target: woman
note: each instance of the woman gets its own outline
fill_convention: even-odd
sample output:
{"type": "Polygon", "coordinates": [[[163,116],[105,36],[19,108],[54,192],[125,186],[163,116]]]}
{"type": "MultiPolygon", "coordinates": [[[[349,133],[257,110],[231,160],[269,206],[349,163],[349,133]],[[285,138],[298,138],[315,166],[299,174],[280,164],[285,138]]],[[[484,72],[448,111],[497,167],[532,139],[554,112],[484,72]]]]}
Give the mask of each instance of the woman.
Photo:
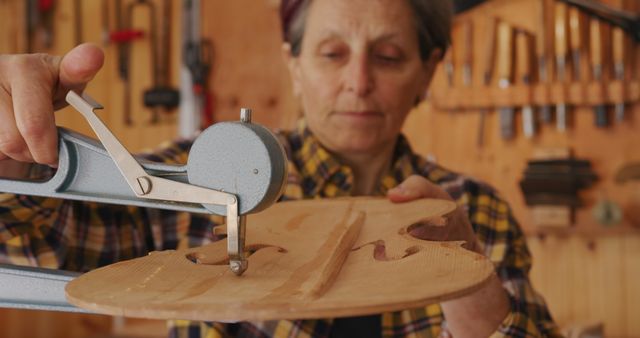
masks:
{"type": "MultiPolygon", "coordinates": [[[[304,118],[296,130],[281,135],[289,157],[290,175],[284,199],[293,199],[355,195],[387,195],[392,201],[401,202],[427,197],[454,199],[461,205],[444,230],[423,229],[421,236],[443,240],[465,240],[468,249],[484,254],[496,264],[496,276],[485,287],[466,297],[422,308],[355,318],[232,324],[175,322],[172,331],[173,336],[195,337],[239,336],[336,337],[416,336],[433,337],[450,333],[455,337],[520,336],[554,336],[558,334],[544,302],[534,291],[528,281],[530,258],[523,235],[507,206],[491,188],[427,162],[413,153],[400,131],[407,115],[426,91],[437,65],[448,45],[451,20],[450,2],[445,0],[284,0],[281,9],[285,40],[283,52],[290,71],[294,89],[304,108],[304,118]]],[[[0,253],[3,261],[83,271],[124,259],[144,255],[149,251],[199,245],[214,240],[211,229],[219,219],[174,212],[5,195],[0,220],[0,253]]],[[[39,55],[1,57],[0,128],[0,155],[20,161],[56,165],[56,133],[52,110],[61,106],[62,98],[69,89],[81,89],[101,67],[104,56],[95,46],[81,45],[62,58],[39,55]]],[[[157,161],[184,161],[190,142],[184,141],[150,157],[157,161]]]]}

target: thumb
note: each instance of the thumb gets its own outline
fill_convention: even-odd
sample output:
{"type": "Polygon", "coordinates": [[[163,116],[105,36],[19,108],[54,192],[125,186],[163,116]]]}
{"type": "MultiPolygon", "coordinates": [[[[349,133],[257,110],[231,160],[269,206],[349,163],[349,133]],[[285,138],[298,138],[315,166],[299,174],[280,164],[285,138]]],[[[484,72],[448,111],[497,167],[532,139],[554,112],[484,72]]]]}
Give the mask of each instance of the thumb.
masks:
{"type": "Polygon", "coordinates": [[[66,95],[66,92],[70,90],[82,90],[90,80],[91,81],[104,64],[104,53],[96,44],[85,43],[76,47],[63,56],[59,64],[59,84],[58,88],[62,95],[66,95]]]}
{"type": "Polygon", "coordinates": [[[391,201],[396,203],[401,202],[406,202],[422,198],[452,199],[441,187],[440,187],[421,176],[417,175],[413,175],[409,177],[399,185],[389,190],[387,194],[388,197],[391,201]]]}

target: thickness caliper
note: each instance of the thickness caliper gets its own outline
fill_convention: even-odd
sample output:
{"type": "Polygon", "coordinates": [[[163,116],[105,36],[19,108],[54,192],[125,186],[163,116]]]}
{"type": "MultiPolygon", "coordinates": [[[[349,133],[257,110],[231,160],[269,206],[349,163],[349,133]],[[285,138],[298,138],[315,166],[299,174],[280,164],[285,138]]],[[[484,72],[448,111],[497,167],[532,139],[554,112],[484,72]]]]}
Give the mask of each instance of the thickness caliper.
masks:
{"type": "MultiPolygon", "coordinates": [[[[67,102],[83,115],[97,135],[97,140],[63,128],[59,128],[59,162],[57,170],[50,179],[43,181],[0,179],[0,192],[156,208],[226,216],[228,251],[230,269],[238,276],[246,270],[248,265],[244,250],[247,214],[261,211],[277,201],[284,189],[287,173],[286,155],[275,135],[265,127],[251,123],[251,110],[242,109],[239,122],[223,122],[215,124],[200,133],[191,147],[186,164],[176,165],[152,162],[134,157],[105,125],[94,111],[103,107],[88,96],[71,91],[66,98],[67,102]]],[[[0,272],[16,273],[14,268],[0,266],[0,272]]],[[[35,271],[17,274],[32,276],[35,271]]]]}

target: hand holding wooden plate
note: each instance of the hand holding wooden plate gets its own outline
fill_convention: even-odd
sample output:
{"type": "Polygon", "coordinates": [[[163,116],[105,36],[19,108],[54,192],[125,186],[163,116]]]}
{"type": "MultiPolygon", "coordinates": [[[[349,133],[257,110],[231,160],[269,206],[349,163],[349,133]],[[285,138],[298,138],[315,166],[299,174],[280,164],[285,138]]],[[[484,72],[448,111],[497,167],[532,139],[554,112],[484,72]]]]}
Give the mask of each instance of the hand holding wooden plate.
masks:
{"type": "Polygon", "coordinates": [[[415,238],[408,233],[409,228],[423,222],[438,223],[456,208],[453,202],[438,200],[420,200],[396,205],[385,199],[363,198],[346,198],[341,199],[282,202],[260,213],[248,216],[246,247],[254,253],[249,257],[249,268],[241,277],[234,275],[227,267],[226,240],[191,249],[155,252],[147,256],[117,263],[87,273],[70,282],[65,290],[71,304],[100,313],[161,319],[182,319],[216,321],[244,321],[317,318],[362,315],[419,307],[464,295],[476,290],[489,280],[494,270],[492,263],[482,255],[463,249],[460,242],[433,242],[415,238]]]}

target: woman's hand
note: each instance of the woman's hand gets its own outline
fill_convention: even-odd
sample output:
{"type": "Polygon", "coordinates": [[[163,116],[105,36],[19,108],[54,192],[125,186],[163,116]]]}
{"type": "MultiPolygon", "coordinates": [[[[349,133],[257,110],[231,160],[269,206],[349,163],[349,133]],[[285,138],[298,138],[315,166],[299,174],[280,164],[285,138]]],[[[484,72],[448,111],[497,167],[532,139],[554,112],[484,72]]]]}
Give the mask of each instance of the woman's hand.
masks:
{"type": "MultiPolygon", "coordinates": [[[[441,241],[465,241],[464,247],[469,250],[482,254],[483,255],[465,211],[459,207],[448,217],[447,224],[443,226],[433,225],[426,225],[414,228],[411,232],[412,235],[420,239],[441,241]]],[[[422,198],[428,198],[443,199],[453,201],[450,195],[439,186],[418,175],[413,175],[408,178],[398,186],[388,191],[387,197],[393,202],[399,203],[411,201],[422,198]]]]}
{"type": "MultiPolygon", "coordinates": [[[[508,314],[510,309],[509,300],[499,278],[495,275],[490,278],[488,283],[475,292],[466,296],[441,303],[442,308],[448,323],[448,330],[455,337],[487,337],[495,331],[508,314]]],[[[431,240],[464,240],[467,244],[465,248],[483,254],[478,243],[466,213],[459,206],[451,216],[445,226],[424,226],[416,228],[419,233],[411,232],[416,237],[431,240]]],[[[421,198],[453,199],[441,188],[421,176],[414,175],[408,178],[397,187],[389,190],[388,195],[389,199],[394,202],[405,202],[421,198]]]]}
{"type": "Polygon", "coordinates": [[[58,57],[45,54],[11,55],[0,55],[0,160],[9,158],[24,162],[34,162],[56,166],[58,161],[57,132],[53,111],[66,106],[65,97],[69,90],[82,90],[103,65],[104,54],[96,45],[84,44],[75,48],[62,57],[58,57]]]}

